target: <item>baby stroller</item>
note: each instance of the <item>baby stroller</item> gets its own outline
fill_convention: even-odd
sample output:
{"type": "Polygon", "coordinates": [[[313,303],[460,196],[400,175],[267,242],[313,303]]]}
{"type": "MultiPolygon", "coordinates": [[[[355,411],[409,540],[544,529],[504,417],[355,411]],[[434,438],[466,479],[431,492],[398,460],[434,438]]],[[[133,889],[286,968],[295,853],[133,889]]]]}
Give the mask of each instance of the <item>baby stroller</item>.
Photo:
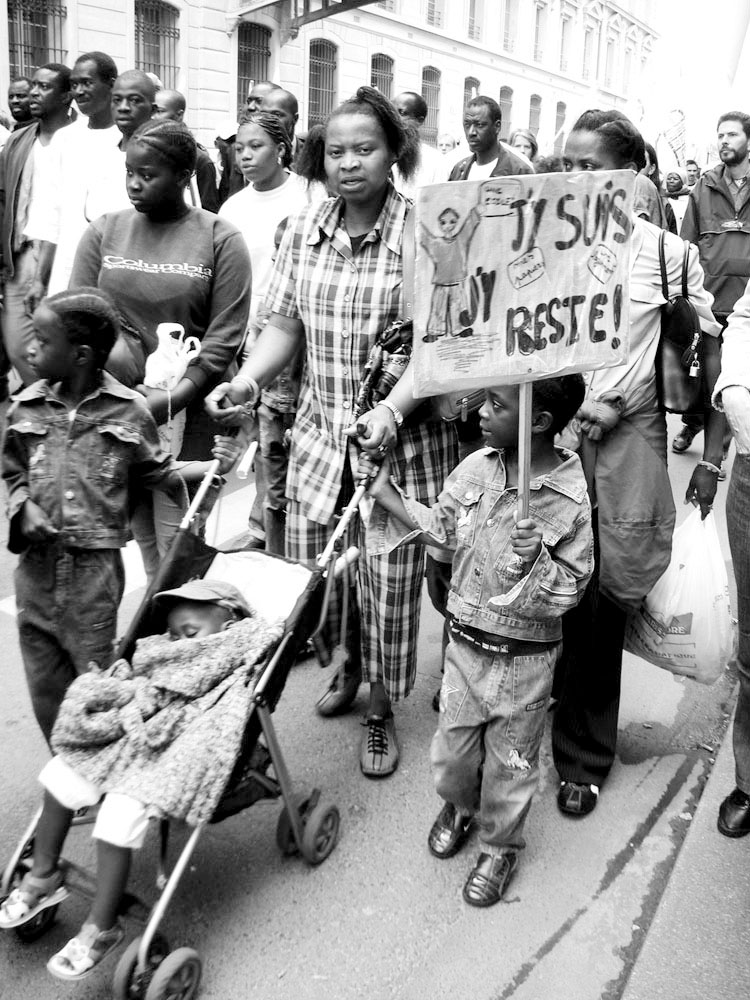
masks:
{"type": "MultiPolygon", "coordinates": [[[[260,800],[281,798],[284,804],[277,823],[276,842],[284,855],[300,854],[312,866],[326,860],[338,840],[340,817],[336,806],[324,800],[317,788],[308,793],[295,789],[286,766],[271,717],[283,691],[290,668],[311,638],[322,652],[318,636],[326,617],[329,599],[337,577],[349,572],[358,555],[356,548],[343,552],[343,541],[361,493],[348,506],[314,570],[283,558],[256,551],[219,551],[204,543],[192,530],[218,464],[214,465],[203,481],[158,572],[118,648],[118,658],[131,659],[137,639],[160,631],[161,622],[152,595],[204,576],[234,584],[251,608],[268,621],[283,619],[281,638],[267,651],[253,678],[252,702],[236,762],[210,823],[217,823],[260,800]]],[[[171,949],[158,929],[206,824],[195,826],[169,872],[167,864],[170,820],[160,820],[160,856],[156,880],[158,897],[150,909],[129,892],[124,895],[119,914],[146,924],[143,933],[124,950],[113,974],[114,1000],[188,1000],[197,993],[202,971],[200,955],[189,947],[171,949]]],[[[3,873],[0,888],[0,900],[6,898],[30,868],[40,809],[30,822],[3,873]]],[[[95,880],[88,871],[61,858],[67,888],[93,899],[95,880]]],[[[57,906],[46,909],[15,930],[20,939],[31,942],[45,933],[54,919],[57,906]]],[[[86,814],[73,820],[76,826],[94,821],[86,814]]]]}

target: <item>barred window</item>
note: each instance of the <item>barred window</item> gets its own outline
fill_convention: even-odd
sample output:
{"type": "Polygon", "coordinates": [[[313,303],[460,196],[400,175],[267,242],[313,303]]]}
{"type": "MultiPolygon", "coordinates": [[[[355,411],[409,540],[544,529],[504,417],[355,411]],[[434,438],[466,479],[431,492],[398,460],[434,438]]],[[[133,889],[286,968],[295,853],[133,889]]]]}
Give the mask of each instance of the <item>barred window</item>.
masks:
{"type": "Polygon", "coordinates": [[[530,97],[529,116],[529,123],[528,127],[535,137],[538,135],[540,125],[542,101],[541,96],[535,94],[530,97]]]}
{"type": "Polygon", "coordinates": [[[441,81],[441,73],[439,69],[431,66],[423,67],[421,93],[428,106],[428,113],[424,124],[421,129],[421,139],[434,147],[437,145],[439,118],[441,81]]]}
{"type": "Polygon", "coordinates": [[[512,113],[513,93],[513,89],[507,86],[500,87],[499,98],[499,106],[501,110],[502,120],[500,134],[500,139],[507,141],[510,134],[510,129],[512,113]]]}
{"type": "Polygon", "coordinates": [[[179,12],[169,4],[160,0],[135,0],[135,56],[136,68],[157,75],[166,89],[175,89],[177,85],[179,29],[179,12]]]}
{"type": "Polygon", "coordinates": [[[384,96],[390,100],[392,96],[394,73],[394,63],[393,59],[382,53],[374,54],[371,61],[371,85],[379,90],[384,96]]]}
{"type": "Polygon", "coordinates": [[[51,0],[8,0],[7,7],[9,42],[9,72],[10,78],[20,75],[30,75],[36,67],[49,62],[65,63],[68,54],[63,44],[63,31],[67,12],[66,7],[51,0]]]}
{"type": "Polygon", "coordinates": [[[270,44],[272,34],[269,28],[250,22],[241,22],[238,27],[237,99],[238,110],[244,108],[251,83],[269,80],[270,44]]]}
{"type": "Polygon", "coordinates": [[[472,76],[465,78],[464,82],[463,101],[463,108],[465,108],[471,100],[479,94],[480,83],[478,79],[472,76]]]}
{"type": "Polygon", "coordinates": [[[396,8],[395,0],[380,0],[380,2],[376,5],[382,8],[389,12],[395,12],[396,8]]]}
{"type": "Polygon", "coordinates": [[[337,48],[332,42],[322,39],[315,39],[310,42],[310,51],[308,113],[308,127],[324,123],[336,105],[337,97],[337,48]]]}

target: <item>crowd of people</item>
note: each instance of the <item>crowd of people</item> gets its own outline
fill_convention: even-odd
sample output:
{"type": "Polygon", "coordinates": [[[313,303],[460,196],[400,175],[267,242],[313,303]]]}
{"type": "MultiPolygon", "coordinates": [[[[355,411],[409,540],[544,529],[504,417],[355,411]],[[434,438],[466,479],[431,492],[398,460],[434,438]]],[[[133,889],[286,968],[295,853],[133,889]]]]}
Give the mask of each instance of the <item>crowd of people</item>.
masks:
{"type": "MultiPolygon", "coordinates": [[[[683,239],[690,242],[685,282],[702,327],[705,412],[687,417],[671,448],[684,453],[701,430],[705,438],[685,496],[710,514],[733,434],[737,449],[726,507],[738,589],[740,696],[734,730],[738,785],[721,807],[719,829],[729,837],[750,833],[750,557],[743,523],[750,499],[750,161],[750,115],[722,113],[716,129],[720,163],[703,173],[692,160],[661,173],[655,149],[621,111],[586,110],[571,129],[562,155],[541,155],[534,131],[516,128],[503,143],[501,108],[490,96],[474,95],[464,109],[465,157],[449,134],[439,136],[437,151],[420,137],[428,110],[422,94],[404,91],[392,101],[365,85],[308,134],[298,132],[295,94],[265,80],[252,86],[234,133],[218,135],[211,155],[185,125],[186,99],[137,69],[120,73],[108,54],[89,51],[68,67],[52,62],[11,83],[7,101],[14,124],[0,155],[0,258],[3,286],[0,391],[13,391],[3,443],[3,474],[9,492],[10,548],[18,553],[19,637],[33,707],[43,735],[54,749],[56,719],[73,679],[110,662],[123,581],[120,548],[134,536],[152,579],[180,522],[187,490],[215,455],[226,472],[239,453],[220,429],[236,424],[260,438],[246,544],[312,566],[359,482],[366,481],[375,507],[356,524],[357,573],[331,601],[326,637],[333,643],[344,626],[345,660],[316,701],[323,718],[349,711],[363,682],[370,688],[359,765],[367,778],[386,778],[399,766],[396,707],[415,687],[422,584],[444,619],[443,676],[431,757],[441,808],[426,839],[435,858],[450,858],[478,828],[481,851],[462,889],[467,904],[486,907],[501,900],[524,846],[523,828],[538,781],[540,743],[553,694],[552,745],[560,812],[579,819],[592,812],[615,759],[625,623],[669,564],[675,509],[667,468],[667,425],[657,392],[655,365],[664,298],[660,233],[669,295],[683,291],[683,239]],[[533,386],[530,509],[525,519],[512,516],[519,487],[517,386],[492,385],[476,413],[456,423],[440,420],[428,401],[413,398],[410,362],[377,400],[362,402],[362,375],[381,336],[404,316],[406,262],[415,254],[408,220],[416,190],[428,184],[560,171],[633,171],[636,175],[631,252],[629,357],[625,364],[580,376],[542,379],[533,386]],[[157,349],[157,325],[179,323],[201,346],[169,390],[146,386],[146,360],[157,349]],[[162,452],[157,431],[185,411],[185,429],[173,456],[162,452]],[[582,428],[574,450],[563,447],[565,429],[575,417],[582,428]]],[[[47,782],[45,807],[56,820],[23,881],[0,906],[0,927],[17,927],[65,896],[56,856],[77,797],[47,782]]],[[[110,883],[79,933],[48,966],[59,978],[80,979],[119,941],[113,898],[123,888],[128,869],[113,862],[99,875],[110,883]]],[[[437,328],[425,336],[465,335],[461,274],[447,279],[437,328]]],[[[459,239],[448,218],[444,238],[459,239]]]]}

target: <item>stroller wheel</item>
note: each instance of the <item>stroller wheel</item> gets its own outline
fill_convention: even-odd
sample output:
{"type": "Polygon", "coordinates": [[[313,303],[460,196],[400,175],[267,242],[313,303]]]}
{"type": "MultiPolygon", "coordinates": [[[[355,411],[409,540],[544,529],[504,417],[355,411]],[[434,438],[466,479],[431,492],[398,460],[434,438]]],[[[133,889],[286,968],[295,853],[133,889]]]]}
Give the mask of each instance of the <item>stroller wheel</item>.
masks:
{"type": "Polygon", "coordinates": [[[112,990],[113,1000],[143,1000],[146,994],[146,990],[156,970],[169,953],[169,946],[167,941],[161,934],[155,934],[152,940],[147,957],[147,967],[144,973],[140,975],[136,975],[138,953],[142,937],[135,938],[127,947],[120,958],[114,972],[112,990]]]}
{"type": "MultiPolygon", "coordinates": [[[[292,856],[300,851],[295,839],[292,824],[285,806],[281,811],[277,824],[276,837],[277,845],[284,856],[292,856]]],[[[310,802],[310,797],[299,793],[295,798],[295,807],[304,825],[304,818],[310,802]]]]}
{"type": "Polygon", "coordinates": [[[146,992],[146,1000],[191,1000],[197,992],[201,977],[202,969],[201,959],[196,951],[187,947],[177,949],[168,955],[155,972],[146,992]]]}
{"type": "Polygon", "coordinates": [[[311,812],[306,821],[303,836],[302,853],[306,860],[313,865],[319,864],[327,858],[333,850],[337,842],[340,824],[340,815],[338,809],[335,805],[320,802],[311,812]]]}

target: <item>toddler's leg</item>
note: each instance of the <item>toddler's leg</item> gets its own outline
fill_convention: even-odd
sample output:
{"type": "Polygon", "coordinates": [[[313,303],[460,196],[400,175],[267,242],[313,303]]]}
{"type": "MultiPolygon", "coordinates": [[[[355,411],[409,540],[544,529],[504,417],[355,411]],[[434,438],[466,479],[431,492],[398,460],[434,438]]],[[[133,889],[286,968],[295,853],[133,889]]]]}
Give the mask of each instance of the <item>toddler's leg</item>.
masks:
{"type": "Polygon", "coordinates": [[[148,824],[148,813],[143,805],[130,797],[116,793],[110,793],[105,796],[92,834],[97,841],[97,887],[92,907],[78,934],[50,959],[47,965],[48,971],[58,978],[70,981],[84,978],[119,944],[124,935],[124,929],[118,919],[121,900],[127,884],[133,849],[142,847],[148,824]]]}

